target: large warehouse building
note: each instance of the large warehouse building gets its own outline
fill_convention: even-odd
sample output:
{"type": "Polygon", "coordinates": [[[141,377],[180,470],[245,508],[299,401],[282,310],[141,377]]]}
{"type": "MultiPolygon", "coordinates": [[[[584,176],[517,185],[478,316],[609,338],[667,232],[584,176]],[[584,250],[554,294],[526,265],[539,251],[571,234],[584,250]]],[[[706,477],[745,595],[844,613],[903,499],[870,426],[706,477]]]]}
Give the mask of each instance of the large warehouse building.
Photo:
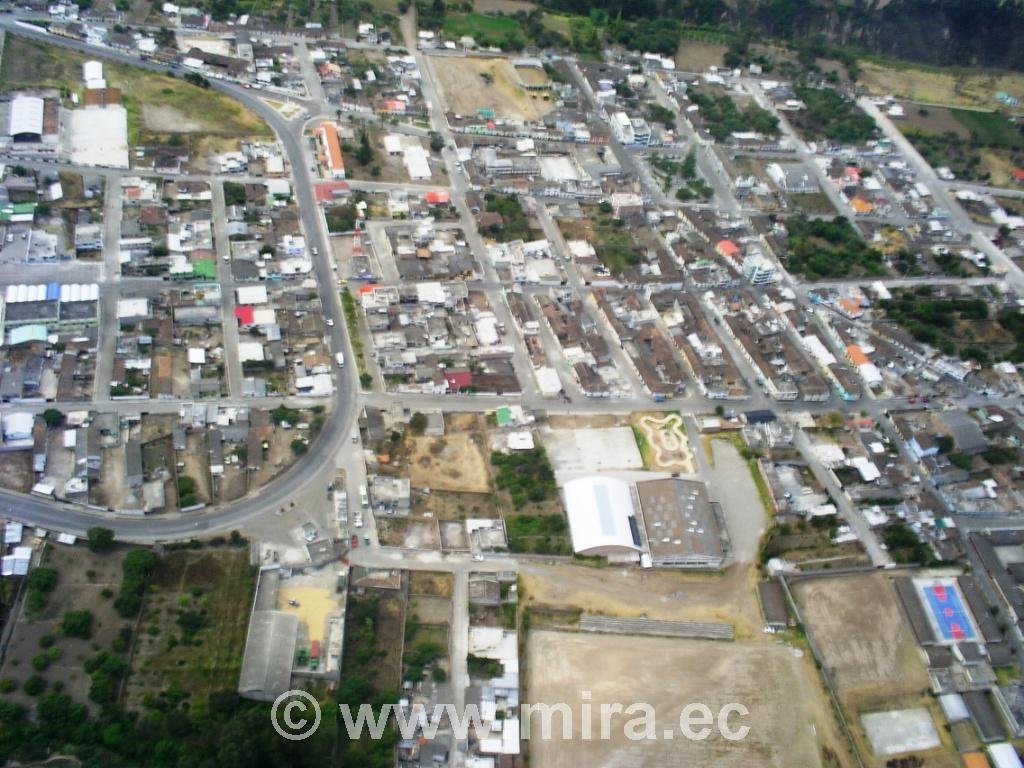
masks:
{"type": "Polygon", "coordinates": [[[637,560],[642,549],[630,486],[625,482],[611,477],[591,476],[573,480],[564,484],[563,490],[574,552],[586,556],[604,556],[616,559],[637,560]]]}
{"type": "Polygon", "coordinates": [[[722,568],[726,555],[726,544],[716,507],[708,498],[705,485],[698,481],[670,478],[639,482],[636,486],[648,541],[652,566],[716,570],[722,568]]]}

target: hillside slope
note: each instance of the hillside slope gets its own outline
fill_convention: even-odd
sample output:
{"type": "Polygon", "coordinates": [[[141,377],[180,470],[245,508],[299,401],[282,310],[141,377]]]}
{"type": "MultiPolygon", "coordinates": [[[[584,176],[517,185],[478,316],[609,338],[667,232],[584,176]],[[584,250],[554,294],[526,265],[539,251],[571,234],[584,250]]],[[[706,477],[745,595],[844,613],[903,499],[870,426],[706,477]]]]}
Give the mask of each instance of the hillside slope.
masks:
{"type": "Polygon", "coordinates": [[[756,36],[798,40],[820,40],[859,47],[868,51],[934,64],[1024,69],[1024,2],[1020,0],[543,0],[548,7],[587,15],[594,8],[605,10],[613,18],[620,14],[624,18],[672,18],[688,23],[717,25],[748,30],[756,36]]]}

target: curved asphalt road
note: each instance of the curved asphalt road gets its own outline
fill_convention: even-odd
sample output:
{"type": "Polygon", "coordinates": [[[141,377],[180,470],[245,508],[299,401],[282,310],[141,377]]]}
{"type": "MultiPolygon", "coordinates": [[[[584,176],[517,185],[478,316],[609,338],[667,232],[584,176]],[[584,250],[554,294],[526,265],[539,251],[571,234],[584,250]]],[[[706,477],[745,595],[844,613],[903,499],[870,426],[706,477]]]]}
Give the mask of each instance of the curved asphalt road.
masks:
{"type": "MultiPolygon", "coordinates": [[[[102,525],[113,530],[117,538],[144,543],[173,540],[230,530],[285,506],[335,458],[348,435],[355,417],[355,399],[358,394],[355,365],[339,368],[333,407],[309,453],[281,476],[254,495],[233,503],[186,515],[129,516],[85,509],[81,506],[0,490],[0,513],[31,525],[82,535],[91,526],[102,525]]],[[[261,116],[276,133],[291,163],[293,187],[308,243],[318,248],[319,256],[313,257],[315,273],[319,284],[324,317],[335,319],[334,328],[328,328],[331,349],[344,351],[349,360],[354,360],[347,336],[340,299],[329,260],[329,242],[319,207],[314,198],[310,168],[311,156],[303,151],[302,124],[300,120],[289,122],[257,96],[258,92],[217,80],[210,80],[211,87],[234,98],[261,116]]],[[[11,18],[2,18],[0,26],[4,31],[79,51],[91,56],[162,72],[172,72],[172,68],[106,48],[98,48],[76,41],[24,28],[11,18]]]]}

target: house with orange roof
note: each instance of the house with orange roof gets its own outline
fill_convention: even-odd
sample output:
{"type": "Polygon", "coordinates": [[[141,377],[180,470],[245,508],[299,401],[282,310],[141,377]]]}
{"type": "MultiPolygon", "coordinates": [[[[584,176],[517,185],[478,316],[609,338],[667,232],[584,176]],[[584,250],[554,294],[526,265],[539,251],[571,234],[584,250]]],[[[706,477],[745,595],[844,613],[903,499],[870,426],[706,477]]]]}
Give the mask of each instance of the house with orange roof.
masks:
{"type": "Polygon", "coordinates": [[[875,207],[873,203],[859,196],[856,196],[851,199],[850,204],[852,208],[857,215],[869,215],[874,211],[875,207]]]}

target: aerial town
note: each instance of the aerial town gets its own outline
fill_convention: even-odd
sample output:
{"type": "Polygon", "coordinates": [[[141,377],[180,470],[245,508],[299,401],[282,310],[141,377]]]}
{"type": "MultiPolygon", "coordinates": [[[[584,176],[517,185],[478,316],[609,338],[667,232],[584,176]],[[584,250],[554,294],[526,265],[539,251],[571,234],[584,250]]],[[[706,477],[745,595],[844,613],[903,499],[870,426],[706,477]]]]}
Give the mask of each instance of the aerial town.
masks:
{"type": "Polygon", "coordinates": [[[1024,61],[966,57],[962,62],[758,32],[723,3],[714,19],[654,18],[562,2],[417,0],[218,2],[24,0],[0,5],[0,765],[153,766],[553,767],[1024,768],[1024,61]],[[380,732],[351,731],[347,710],[384,707],[380,732]],[[454,713],[475,713],[467,730],[454,713]]]}

